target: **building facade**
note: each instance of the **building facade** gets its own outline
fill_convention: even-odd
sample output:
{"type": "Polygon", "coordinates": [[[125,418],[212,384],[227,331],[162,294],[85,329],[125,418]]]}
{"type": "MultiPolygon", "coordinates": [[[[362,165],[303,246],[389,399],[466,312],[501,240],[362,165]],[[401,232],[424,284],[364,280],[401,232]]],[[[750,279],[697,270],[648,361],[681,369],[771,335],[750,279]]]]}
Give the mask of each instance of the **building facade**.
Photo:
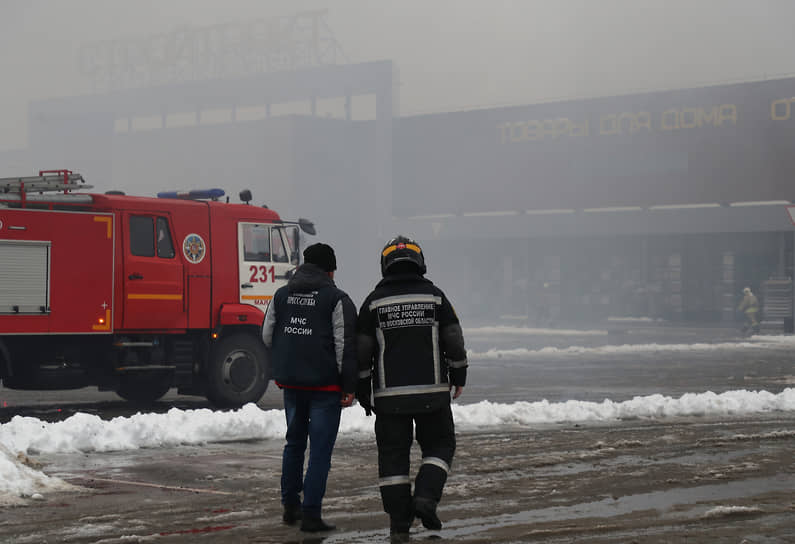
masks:
{"type": "Polygon", "coordinates": [[[443,278],[460,312],[475,321],[518,320],[537,324],[629,318],[708,323],[734,321],[741,290],[748,285],[761,296],[767,325],[774,330],[792,330],[793,224],[787,209],[795,198],[795,78],[480,110],[401,117],[395,111],[397,78],[393,63],[386,61],[356,65],[335,65],[225,79],[198,81],[36,102],[30,105],[30,147],[12,154],[16,163],[24,156],[34,169],[72,168],[102,190],[134,187],[142,192],[212,186],[253,190],[255,197],[289,217],[307,216],[315,220],[324,240],[334,244],[341,256],[340,284],[356,298],[364,297],[378,273],[377,250],[385,239],[398,232],[418,238],[427,252],[432,277],[443,278]],[[374,96],[371,117],[364,120],[351,114],[359,95],[374,96]],[[342,114],[332,118],[320,113],[318,100],[341,98],[342,114]],[[304,114],[274,115],[277,105],[301,100],[308,105],[304,114]],[[247,119],[241,112],[255,108],[265,111],[259,119],[247,119]],[[209,123],[205,119],[220,110],[226,116],[209,123]],[[190,122],[172,123],[172,118],[188,115],[190,122]],[[135,129],[142,118],[151,124],[143,130],[135,129]]]}

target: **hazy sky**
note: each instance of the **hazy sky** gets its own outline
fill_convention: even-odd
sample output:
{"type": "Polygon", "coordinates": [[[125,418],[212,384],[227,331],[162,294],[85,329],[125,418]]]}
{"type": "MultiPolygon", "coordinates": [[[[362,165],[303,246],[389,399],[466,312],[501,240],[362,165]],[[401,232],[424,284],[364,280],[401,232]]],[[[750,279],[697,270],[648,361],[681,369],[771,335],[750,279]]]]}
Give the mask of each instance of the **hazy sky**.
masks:
{"type": "Polygon", "coordinates": [[[115,38],[134,38],[169,32],[186,25],[196,27],[245,21],[309,9],[327,9],[329,23],[350,62],[394,59],[400,70],[400,112],[406,114],[505,104],[518,104],[568,97],[613,94],[761,78],[795,73],[795,33],[792,28],[795,3],[788,0],[421,0],[337,0],[333,1],[301,0],[0,0],[0,150],[27,147],[27,104],[31,100],[91,92],[91,83],[77,71],[80,44],[115,38]]]}

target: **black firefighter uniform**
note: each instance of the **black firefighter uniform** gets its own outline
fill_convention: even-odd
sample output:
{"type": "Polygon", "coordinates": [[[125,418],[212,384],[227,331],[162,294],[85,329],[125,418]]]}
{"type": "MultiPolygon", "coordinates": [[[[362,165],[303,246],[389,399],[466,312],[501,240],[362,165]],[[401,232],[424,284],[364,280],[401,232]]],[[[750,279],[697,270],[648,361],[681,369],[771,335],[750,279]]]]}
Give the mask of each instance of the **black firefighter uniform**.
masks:
{"type": "Polygon", "coordinates": [[[359,380],[359,399],[368,398],[372,382],[373,410],[376,414],[375,430],[378,445],[379,485],[385,511],[394,519],[411,518],[410,452],[416,424],[416,437],[422,451],[422,462],[415,480],[414,496],[431,499],[438,504],[451,465],[456,445],[450,397],[450,386],[465,386],[467,363],[462,331],[457,317],[445,294],[429,280],[417,274],[386,275],[363,303],[358,320],[359,380]]]}

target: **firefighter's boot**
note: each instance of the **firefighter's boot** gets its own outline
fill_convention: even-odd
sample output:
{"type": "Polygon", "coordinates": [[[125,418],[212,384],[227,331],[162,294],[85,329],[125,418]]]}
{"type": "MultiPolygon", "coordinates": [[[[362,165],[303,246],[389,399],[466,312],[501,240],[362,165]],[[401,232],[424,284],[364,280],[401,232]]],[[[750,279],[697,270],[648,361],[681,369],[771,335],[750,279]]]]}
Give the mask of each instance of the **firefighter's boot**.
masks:
{"type": "Polygon", "coordinates": [[[300,504],[285,504],[282,518],[284,523],[288,525],[293,525],[302,519],[302,510],[300,504]]]}
{"type": "Polygon", "coordinates": [[[409,532],[414,520],[413,514],[408,517],[409,518],[404,517],[390,516],[390,542],[408,542],[409,538],[409,532]]]}
{"type": "Polygon", "coordinates": [[[421,497],[415,497],[413,500],[413,507],[415,515],[419,518],[426,529],[433,530],[439,530],[442,528],[442,524],[436,513],[437,502],[432,499],[421,497]]]}

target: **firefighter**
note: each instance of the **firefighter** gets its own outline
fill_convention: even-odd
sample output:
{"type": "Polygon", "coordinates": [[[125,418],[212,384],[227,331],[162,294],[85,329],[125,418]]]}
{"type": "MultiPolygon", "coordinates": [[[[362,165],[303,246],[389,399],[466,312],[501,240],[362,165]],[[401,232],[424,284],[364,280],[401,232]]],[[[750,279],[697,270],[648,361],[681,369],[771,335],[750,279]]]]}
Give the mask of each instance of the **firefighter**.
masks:
{"type": "Polygon", "coordinates": [[[390,517],[390,532],[394,540],[406,539],[416,515],[427,529],[437,530],[442,526],[436,512],[453,458],[456,444],[450,397],[459,398],[466,382],[467,362],[461,326],[451,304],[443,292],[424,276],[426,268],[423,252],[416,242],[402,235],[387,242],[381,253],[382,279],[361,306],[357,326],[359,379],[356,398],[369,416],[372,410],[376,414],[375,429],[378,452],[379,486],[384,509],[390,517]],[[410,452],[415,433],[421,449],[422,461],[414,482],[414,492],[412,497],[410,473],[410,452]]]}
{"type": "Polygon", "coordinates": [[[336,258],[333,249],[325,244],[313,244],[303,251],[305,264],[301,265],[287,284],[276,291],[266,313],[262,334],[264,344],[270,348],[274,382],[282,389],[287,423],[286,444],[283,452],[281,486],[281,500],[284,508],[283,521],[290,526],[301,520],[301,531],[314,532],[333,530],[334,526],[321,519],[321,504],[326,488],[332,453],[338,431],[342,408],[352,405],[356,383],[356,308],[346,293],[336,287],[333,280],[336,267],[336,258]],[[310,444],[309,460],[305,476],[303,472],[307,437],[310,444]],[[304,494],[302,504],[300,497],[302,489],[304,494]]]}
{"type": "Polygon", "coordinates": [[[748,286],[743,289],[743,298],[738,307],[738,312],[743,312],[745,316],[745,330],[749,332],[759,333],[759,323],[758,319],[759,303],[757,298],[748,286]]]}

